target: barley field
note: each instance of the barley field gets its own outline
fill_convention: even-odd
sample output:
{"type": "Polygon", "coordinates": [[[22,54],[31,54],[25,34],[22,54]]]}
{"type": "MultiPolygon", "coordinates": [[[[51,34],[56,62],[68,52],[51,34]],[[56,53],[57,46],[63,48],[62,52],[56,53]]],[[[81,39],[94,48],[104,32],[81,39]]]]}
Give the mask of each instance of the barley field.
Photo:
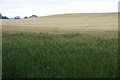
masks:
{"type": "Polygon", "coordinates": [[[118,72],[119,74],[118,67],[118,30],[117,17],[117,13],[80,13],[76,14],[70,14],[54,15],[42,17],[28,19],[12,20],[2,20],[3,30],[3,36],[2,40],[3,44],[2,48],[3,66],[3,78],[117,78],[119,77],[118,72]]]}

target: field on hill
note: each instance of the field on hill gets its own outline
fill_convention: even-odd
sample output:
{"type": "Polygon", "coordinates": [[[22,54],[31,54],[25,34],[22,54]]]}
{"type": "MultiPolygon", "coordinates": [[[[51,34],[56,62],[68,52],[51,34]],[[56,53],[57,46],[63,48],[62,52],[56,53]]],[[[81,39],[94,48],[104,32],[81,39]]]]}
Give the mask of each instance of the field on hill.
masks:
{"type": "Polygon", "coordinates": [[[82,13],[80,14],[71,14],[55,15],[43,17],[33,18],[29,19],[13,20],[3,20],[3,48],[2,46],[3,54],[3,78],[115,78],[119,77],[118,74],[118,34],[117,13],[82,13]]]}

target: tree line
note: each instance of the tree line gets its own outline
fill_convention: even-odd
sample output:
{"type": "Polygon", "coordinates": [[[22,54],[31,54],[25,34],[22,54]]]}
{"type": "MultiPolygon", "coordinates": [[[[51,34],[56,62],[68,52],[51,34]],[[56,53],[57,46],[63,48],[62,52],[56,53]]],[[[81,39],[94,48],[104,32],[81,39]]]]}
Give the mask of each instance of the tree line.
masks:
{"type": "MultiPolygon", "coordinates": [[[[25,15],[24,19],[31,18],[39,17],[37,15],[33,15],[28,17],[26,16],[25,15]]],[[[0,13],[0,19],[11,19],[6,16],[2,16],[0,13]]],[[[21,19],[20,16],[15,16],[17,17],[11,18],[14,19],[21,19]]]]}

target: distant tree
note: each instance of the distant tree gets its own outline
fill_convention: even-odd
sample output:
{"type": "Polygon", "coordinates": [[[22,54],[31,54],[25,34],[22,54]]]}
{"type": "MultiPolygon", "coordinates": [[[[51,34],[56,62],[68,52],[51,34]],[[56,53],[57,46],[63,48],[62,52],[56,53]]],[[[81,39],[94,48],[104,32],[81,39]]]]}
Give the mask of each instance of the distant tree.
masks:
{"type": "Polygon", "coordinates": [[[14,17],[14,19],[21,19],[19,18],[21,17],[18,16],[14,17]]]}
{"type": "Polygon", "coordinates": [[[2,14],[0,14],[0,19],[10,19],[6,16],[2,16],[2,14]]]}
{"type": "Polygon", "coordinates": [[[2,15],[0,13],[0,19],[2,19],[2,15]]]}
{"type": "Polygon", "coordinates": [[[10,19],[6,16],[2,16],[2,19],[10,19]]]}
{"type": "Polygon", "coordinates": [[[37,15],[33,15],[28,18],[32,18],[39,17],[37,15]]]}
{"type": "Polygon", "coordinates": [[[27,19],[29,17],[25,16],[24,19],[27,19]]]}

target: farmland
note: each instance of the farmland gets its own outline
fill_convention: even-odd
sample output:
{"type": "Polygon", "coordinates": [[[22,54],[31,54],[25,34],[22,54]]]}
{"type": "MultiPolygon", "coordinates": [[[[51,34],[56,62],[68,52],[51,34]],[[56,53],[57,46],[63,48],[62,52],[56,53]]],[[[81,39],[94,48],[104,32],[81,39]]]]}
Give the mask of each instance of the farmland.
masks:
{"type": "Polygon", "coordinates": [[[117,78],[118,76],[118,36],[117,13],[79,13],[77,14],[72,14],[54,15],[48,16],[29,19],[11,20],[3,20],[3,39],[2,37],[3,44],[2,48],[3,52],[2,54],[3,56],[3,78],[117,78]]]}

